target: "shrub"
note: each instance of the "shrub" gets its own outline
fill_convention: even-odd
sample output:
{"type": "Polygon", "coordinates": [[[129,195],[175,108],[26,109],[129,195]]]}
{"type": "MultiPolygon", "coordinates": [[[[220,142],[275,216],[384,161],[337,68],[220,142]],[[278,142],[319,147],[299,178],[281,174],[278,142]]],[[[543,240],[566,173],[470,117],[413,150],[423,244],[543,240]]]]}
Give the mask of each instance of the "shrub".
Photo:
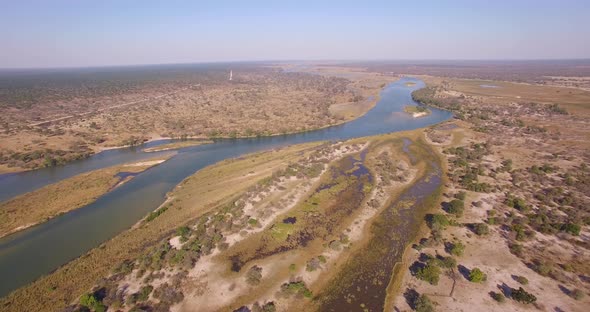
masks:
{"type": "Polygon", "coordinates": [[[311,298],[313,295],[311,291],[307,288],[304,282],[300,281],[299,282],[295,282],[285,283],[281,285],[281,293],[287,296],[287,297],[293,295],[301,295],[307,298],[311,298]]]}
{"type": "Polygon", "coordinates": [[[485,282],[483,281],[487,280],[487,275],[484,273],[478,268],[473,268],[475,269],[472,269],[469,275],[469,279],[471,282],[480,283],[485,282]]]}
{"type": "Polygon", "coordinates": [[[433,230],[442,229],[446,228],[449,224],[449,220],[448,219],[445,215],[439,214],[433,214],[428,216],[427,220],[429,225],[433,230]]]}
{"type": "Polygon", "coordinates": [[[87,293],[87,294],[82,295],[80,299],[80,305],[84,306],[97,312],[102,312],[106,311],[106,307],[95,295],[91,293],[87,293]]]}
{"type": "Polygon", "coordinates": [[[246,275],[246,281],[251,285],[258,285],[260,282],[262,278],[262,268],[255,265],[254,264],[248,271],[246,275]]]}
{"type": "Polygon", "coordinates": [[[537,299],[534,295],[527,292],[521,287],[518,288],[520,289],[512,289],[511,296],[513,299],[519,302],[523,303],[528,304],[536,302],[537,299]]]}
{"type": "Polygon", "coordinates": [[[489,234],[489,229],[486,223],[478,223],[474,226],[474,230],[477,235],[481,235],[480,236],[489,234]]]}
{"type": "Polygon", "coordinates": [[[431,264],[427,264],[424,268],[421,268],[417,271],[416,276],[418,279],[426,281],[433,285],[437,285],[440,278],[441,271],[439,267],[435,265],[431,264]]]}
{"type": "Polygon", "coordinates": [[[495,292],[493,292],[490,294],[493,299],[498,302],[501,303],[505,302],[505,296],[501,293],[495,292]]]}
{"type": "Polygon", "coordinates": [[[190,228],[186,226],[184,226],[179,228],[178,228],[176,232],[177,236],[184,237],[186,237],[190,232],[190,228]]]}
{"type": "Polygon", "coordinates": [[[149,295],[150,295],[153,289],[154,288],[150,285],[148,285],[142,287],[139,292],[137,298],[138,301],[145,301],[149,299],[149,295]]]}
{"type": "Polygon", "coordinates": [[[262,310],[264,312],[274,312],[276,311],[276,307],[274,303],[275,302],[269,302],[263,305],[262,310]]]}
{"type": "Polygon", "coordinates": [[[579,235],[581,230],[581,226],[577,224],[570,223],[566,223],[561,226],[561,231],[567,232],[568,233],[572,235],[578,236],[579,235]]]}
{"type": "Polygon", "coordinates": [[[523,285],[527,285],[528,283],[528,279],[526,277],[522,276],[517,276],[515,279],[517,282],[523,285]]]}
{"type": "Polygon", "coordinates": [[[465,191],[461,191],[457,193],[454,197],[459,200],[464,201],[466,198],[466,193],[465,191]]]}
{"type": "Polygon", "coordinates": [[[450,254],[457,256],[462,256],[464,252],[465,247],[461,242],[457,242],[452,244],[449,250],[450,254]]]}
{"type": "Polygon", "coordinates": [[[449,256],[447,257],[445,257],[439,262],[441,267],[448,268],[453,268],[457,266],[457,262],[453,257],[449,256]]]}
{"type": "Polygon", "coordinates": [[[579,289],[575,289],[571,292],[570,296],[576,300],[580,300],[584,298],[585,294],[579,289]]]}
{"type": "Polygon", "coordinates": [[[522,212],[525,212],[529,210],[529,208],[526,203],[524,199],[517,197],[515,197],[509,194],[507,197],[506,201],[506,205],[510,207],[514,208],[522,212]]]}
{"type": "Polygon", "coordinates": [[[459,217],[463,215],[464,209],[464,203],[462,200],[454,199],[449,204],[449,213],[455,214],[455,215],[459,217]]]}
{"type": "Polygon", "coordinates": [[[553,268],[552,264],[544,261],[538,260],[539,261],[535,261],[533,265],[533,270],[537,272],[539,274],[543,276],[549,276],[553,270],[553,268]]]}
{"type": "Polygon", "coordinates": [[[321,262],[318,258],[314,258],[310,260],[309,260],[306,265],[306,271],[311,272],[316,270],[320,268],[321,266],[321,262]]]}
{"type": "Polygon", "coordinates": [[[427,295],[422,294],[416,299],[414,303],[415,311],[420,312],[434,312],[434,307],[432,302],[429,297],[425,296],[427,295]]]}
{"type": "Polygon", "coordinates": [[[150,213],[147,217],[146,220],[146,222],[149,222],[153,220],[159,216],[167,210],[169,208],[166,206],[160,208],[155,211],[151,212],[150,213]]]}
{"type": "Polygon", "coordinates": [[[517,243],[512,243],[514,244],[510,244],[509,247],[510,251],[515,255],[521,257],[523,254],[523,250],[524,252],[523,246],[517,243]]]}

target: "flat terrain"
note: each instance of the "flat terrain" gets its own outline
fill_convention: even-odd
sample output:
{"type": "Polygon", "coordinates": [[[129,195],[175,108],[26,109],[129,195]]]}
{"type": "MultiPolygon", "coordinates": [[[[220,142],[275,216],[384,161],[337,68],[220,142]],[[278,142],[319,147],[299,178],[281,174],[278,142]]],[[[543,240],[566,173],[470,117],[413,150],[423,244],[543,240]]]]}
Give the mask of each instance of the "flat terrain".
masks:
{"type": "Polygon", "coordinates": [[[209,144],[213,142],[212,140],[187,140],[185,141],[176,142],[165,144],[160,145],[153,147],[147,148],[142,151],[147,152],[152,152],[165,151],[179,149],[189,147],[202,145],[207,144],[209,144]]]}
{"type": "Polygon", "coordinates": [[[131,179],[137,174],[165,161],[168,157],[161,157],[156,159],[151,159],[136,163],[125,164],[87,172],[18,196],[10,200],[0,203],[0,237],[22,230],[48,220],[59,215],[79,208],[89,204],[101,196],[131,179]]]}
{"type": "Polygon", "coordinates": [[[590,127],[590,92],[572,89],[494,81],[424,77],[430,87],[414,93],[415,98],[425,103],[453,110],[460,119],[431,129],[428,134],[430,142],[446,155],[449,180],[442,203],[427,220],[428,228],[407,253],[405,261],[406,271],[401,291],[394,304],[397,309],[403,311],[433,306],[442,311],[585,311],[589,302],[590,250],[588,230],[590,222],[588,178],[590,127]]]}
{"type": "Polygon", "coordinates": [[[285,72],[280,69],[260,66],[234,68],[232,81],[228,81],[225,69],[194,70],[166,69],[159,70],[144,68],[84,73],[69,72],[50,74],[36,73],[0,75],[0,124],[3,129],[0,133],[0,173],[62,164],[74,159],[83,158],[108,147],[140,144],[150,139],[165,138],[187,138],[248,137],[289,133],[321,128],[341,123],[358,117],[373,107],[383,86],[396,78],[373,73],[358,73],[344,77],[296,72],[285,72]]]}
{"type": "MultiPolygon", "coordinates": [[[[172,95],[178,108],[197,118],[201,112],[186,104],[198,92],[208,94],[211,105],[199,106],[221,131],[194,135],[193,119],[185,119],[181,137],[249,136],[273,132],[242,132],[239,127],[293,122],[293,131],[303,130],[297,123],[319,127],[358,117],[373,106],[376,92],[399,75],[415,73],[428,85],[412,95],[420,103],[453,111],[456,119],[429,128],[338,142],[318,142],[286,147],[227,160],[205,168],[184,180],[169,193],[167,201],[131,228],[44,277],[0,299],[0,306],[7,311],[100,309],[130,311],[450,311],[585,311],[590,301],[590,104],[590,92],[584,89],[585,65],[574,62],[567,66],[549,62],[537,67],[527,64],[493,65],[469,62],[460,66],[423,64],[413,66],[385,64],[337,65],[315,64],[308,66],[278,65],[287,71],[278,73],[273,66],[261,71],[234,71],[234,81],[221,80],[207,89],[201,85],[172,95]],[[256,106],[263,100],[287,95],[295,97],[281,100],[303,113],[318,99],[329,99],[310,113],[282,117],[271,104],[256,106]],[[229,123],[226,119],[240,103],[248,103],[253,110],[229,123]],[[238,86],[244,90],[259,90],[263,97],[237,97],[238,86]],[[278,114],[257,119],[250,114],[276,110],[278,114]]],[[[120,119],[102,111],[84,118],[86,123],[120,119]]],[[[155,114],[142,115],[150,106],[134,110],[125,107],[126,118],[137,116],[142,122],[155,114]]],[[[69,119],[43,127],[70,126],[83,122],[69,119]]],[[[171,110],[164,110],[173,118],[184,120],[171,110]]],[[[168,147],[185,147],[182,142],[168,147]]],[[[160,131],[160,137],[174,136],[160,131]]],[[[412,106],[409,113],[419,112],[412,106]]]]}
{"type": "MultiPolygon", "coordinates": [[[[51,306],[56,310],[78,302],[78,297],[91,289],[107,294],[100,303],[113,308],[152,307],[156,309],[190,310],[205,308],[209,311],[235,309],[245,306],[275,306],[282,310],[297,310],[304,304],[310,309],[348,305],[346,298],[355,290],[341,287],[351,272],[360,272],[356,266],[374,270],[375,278],[383,279],[381,299],[368,304],[383,306],[387,296],[393,295],[387,288],[395,263],[401,261],[405,240],[413,236],[380,231],[378,224],[398,221],[390,217],[405,209],[415,209],[417,215],[423,214],[427,205],[412,208],[414,200],[395,201],[407,188],[432,175],[429,159],[436,162],[438,158],[426,145],[422,130],[329,144],[320,142],[294,146],[225,161],[199,171],[177,186],[163,205],[132,228],[45,277],[3,298],[1,303],[8,312],[51,306]],[[402,243],[383,249],[382,243],[394,238],[402,243]],[[359,254],[378,253],[359,262],[359,254]]],[[[421,217],[413,218],[401,233],[411,233],[419,228],[421,217]]]]}

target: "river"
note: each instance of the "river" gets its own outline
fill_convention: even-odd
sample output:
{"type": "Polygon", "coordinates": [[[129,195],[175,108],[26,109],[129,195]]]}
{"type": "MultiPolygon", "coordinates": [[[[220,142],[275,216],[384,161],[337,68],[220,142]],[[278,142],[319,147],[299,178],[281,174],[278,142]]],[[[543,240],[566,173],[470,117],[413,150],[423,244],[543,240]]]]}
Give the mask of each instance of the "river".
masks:
{"type": "MultiPolygon", "coordinates": [[[[164,201],[166,193],[188,176],[202,168],[228,158],[237,157],[245,154],[287,145],[324,140],[339,140],[421,128],[444,121],[452,117],[450,112],[433,108],[430,115],[416,119],[403,112],[404,105],[418,105],[411,99],[411,92],[425,86],[422,81],[412,78],[403,78],[384,87],[375,107],[362,117],[341,125],[303,133],[269,137],[217,140],[215,143],[182,149],[166,162],[142,172],[129,182],[101,197],[93,203],[39,225],[9,236],[0,240],[0,275],[2,279],[0,286],[0,297],[29,283],[88,251],[130,227],[164,201]],[[407,86],[408,81],[416,84],[407,86]]],[[[0,200],[6,200],[12,197],[87,171],[156,156],[159,153],[143,153],[144,148],[170,142],[166,140],[136,147],[105,151],[89,158],[58,167],[0,176],[0,200]]]]}

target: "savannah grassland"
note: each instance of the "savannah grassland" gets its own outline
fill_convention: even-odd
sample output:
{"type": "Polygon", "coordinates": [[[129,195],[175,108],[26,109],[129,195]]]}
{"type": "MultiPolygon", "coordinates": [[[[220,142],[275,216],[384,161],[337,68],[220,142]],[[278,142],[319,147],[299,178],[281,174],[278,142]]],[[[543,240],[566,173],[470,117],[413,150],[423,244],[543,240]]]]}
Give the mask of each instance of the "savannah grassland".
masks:
{"type": "Polygon", "coordinates": [[[430,129],[427,135],[430,143],[447,157],[448,181],[441,205],[427,217],[427,227],[405,256],[405,276],[394,306],[402,311],[413,309],[426,312],[431,308],[442,311],[584,311],[589,302],[590,251],[588,226],[590,222],[589,154],[590,130],[590,92],[578,89],[490,80],[442,78],[423,76],[429,88],[415,92],[414,98],[424,103],[452,110],[459,120],[430,129]]]}
{"type": "Polygon", "coordinates": [[[103,149],[116,146],[137,145],[151,139],[166,138],[182,138],[205,139],[224,137],[247,137],[273,135],[311,130],[341,123],[358,117],[373,107],[383,86],[395,78],[375,73],[359,73],[346,78],[305,73],[283,72],[279,69],[267,67],[238,67],[233,70],[233,80],[228,82],[226,69],[215,68],[208,70],[139,68],[110,72],[68,73],[44,74],[0,77],[0,173],[60,165],[72,160],[86,157],[103,149]]]}
{"type": "MultiPolygon", "coordinates": [[[[422,129],[414,131],[334,143],[319,142],[293,146],[224,161],[199,171],[177,186],[163,205],[132,228],[50,274],[2,299],[1,303],[8,312],[40,309],[59,310],[68,305],[75,309],[82,294],[88,293],[97,300],[96,307],[107,306],[111,309],[193,310],[197,307],[211,311],[234,309],[243,307],[286,310],[313,309],[348,305],[346,297],[355,296],[355,290],[340,286],[339,280],[348,280],[348,275],[356,271],[357,261],[372,253],[369,263],[383,282],[379,285],[384,291],[374,304],[383,306],[387,296],[392,296],[393,289],[387,293],[393,265],[401,260],[402,248],[387,254],[389,269],[382,264],[383,227],[401,210],[412,206],[412,200],[396,203],[396,198],[420,179],[427,179],[430,168],[426,160],[438,161],[438,155],[427,146],[422,129]]],[[[416,231],[421,222],[417,222],[408,231],[416,231]]],[[[360,304],[369,297],[357,295],[360,304]]],[[[409,238],[393,235],[404,245],[403,240],[409,238]]]]}
{"type": "Polygon", "coordinates": [[[133,175],[122,178],[116,175],[123,173],[137,174],[164,161],[169,157],[161,157],[154,159],[150,159],[140,162],[120,165],[96,170],[81,174],[21,195],[0,203],[0,237],[8,235],[46,221],[61,214],[80,208],[94,201],[99,197],[133,178],[133,175]]]}

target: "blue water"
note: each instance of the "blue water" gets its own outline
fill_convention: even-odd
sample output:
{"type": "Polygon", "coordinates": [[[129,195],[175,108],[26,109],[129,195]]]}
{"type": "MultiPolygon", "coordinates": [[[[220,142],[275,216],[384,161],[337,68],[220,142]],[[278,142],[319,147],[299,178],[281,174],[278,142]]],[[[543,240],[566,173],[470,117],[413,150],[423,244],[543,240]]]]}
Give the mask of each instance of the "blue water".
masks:
{"type": "MultiPolygon", "coordinates": [[[[412,78],[404,78],[387,86],[381,93],[380,99],[375,107],[362,117],[348,123],[324,129],[302,133],[270,137],[219,140],[212,144],[184,148],[166,162],[139,174],[135,178],[103,196],[93,203],[16,234],[0,239],[0,296],[37,279],[130,227],[164,201],[166,193],[188,176],[202,168],[225,159],[282,146],[307,142],[329,140],[340,140],[420,128],[438,123],[453,117],[450,112],[433,108],[430,115],[416,119],[403,112],[404,105],[418,105],[411,99],[411,91],[424,87],[423,81],[412,78]],[[406,86],[406,82],[416,82],[414,86],[406,86]]],[[[158,153],[142,153],[143,148],[169,142],[169,141],[148,144],[144,146],[107,151],[83,160],[60,167],[0,176],[0,201],[83,172],[131,161],[154,157],[158,153]]]]}

